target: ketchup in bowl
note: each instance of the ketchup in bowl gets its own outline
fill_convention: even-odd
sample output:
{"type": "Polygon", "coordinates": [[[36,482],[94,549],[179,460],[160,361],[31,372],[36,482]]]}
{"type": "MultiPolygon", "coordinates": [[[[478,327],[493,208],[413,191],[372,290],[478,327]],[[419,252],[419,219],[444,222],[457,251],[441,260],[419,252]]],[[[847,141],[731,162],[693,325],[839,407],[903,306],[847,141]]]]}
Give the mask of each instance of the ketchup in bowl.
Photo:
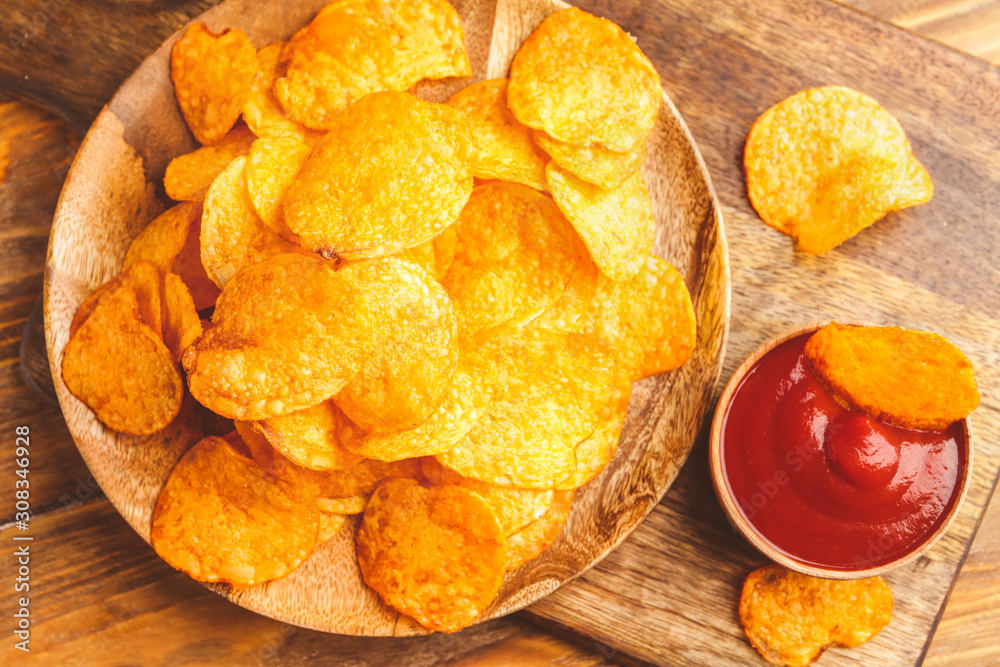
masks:
{"type": "Polygon", "coordinates": [[[761,538],[790,559],[804,565],[828,570],[857,571],[885,566],[922,546],[947,520],[960,495],[968,457],[962,421],[938,432],[899,428],[840,407],[818,382],[804,357],[804,347],[812,332],[807,332],[782,343],[761,357],[742,378],[724,409],[720,446],[723,476],[739,512],[761,538]]]}

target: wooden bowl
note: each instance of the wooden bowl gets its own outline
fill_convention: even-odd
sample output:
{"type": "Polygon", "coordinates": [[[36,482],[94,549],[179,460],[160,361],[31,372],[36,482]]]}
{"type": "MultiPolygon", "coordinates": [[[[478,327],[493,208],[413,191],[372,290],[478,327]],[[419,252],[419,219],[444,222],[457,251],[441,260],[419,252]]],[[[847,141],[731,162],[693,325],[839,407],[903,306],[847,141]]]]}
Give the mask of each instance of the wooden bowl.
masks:
{"type": "MultiPolygon", "coordinates": [[[[649,142],[649,157],[642,169],[650,189],[657,222],[656,252],[679,268],[690,290],[699,324],[698,345],[691,360],[679,370],[636,382],[617,456],[599,478],[580,490],[562,535],[543,556],[508,574],[496,600],[480,619],[492,619],[522,608],[592,567],[627,536],[662,497],[684,463],[703,422],[721,368],[728,324],[730,290],[727,252],[719,206],[701,157],[678,111],[665,95],[662,112],[649,142]]],[[[121,270],[126,249],[141,229],[167,205],[161,184],[167,161],[196,147],[177,108],[169,75],[169,53],[178,31],[144,62],[117,92],[86,135],[64,186],[52,228],[45,278],[45,328],[50,363],[64,416],[81,453],[109,500],[141,537],[149,542],[151,514],[158,494],[176,461],[202,435],[196,424],[180,417],[163,432],[147,437],[129,437],[109,431],[65,388],[60,371],[72,316],[84,297],[121,270]]],[[[384,605],[360,578],[354,551],[355,522],[317,550],[300,569],[284,579],[245,589],[216,584],[210,587],[244,607],[291,624],[340,634],[405,636],[425,633],[423,628],[384,605]]],[[[463,19],[474,74],[472,78],[421,84],[415,91],[422,98],[440,102],[472,81],[505,76],[518,45],[545,16],[564,5],[546,0],[458,0],[455,4],[463,19]]],[[[227,0],[197,18],[214,30],[230,27],[243,29],[258,48],[289,36],[314,16],[327,0],[227,0]]]]}
{"type": "MultiPolygon", "coordinates": [[[[771,560],[789,569],[812,576],[833,579],[859,579],[879,575],[912,562],[932,547],[946,532],[959,513],[972,479],[973,449],[971,422],[967,417],[961,424],[960,456],[965,462],[963,477],[959,480],[958,496],[942,523],[927,539],[892,561],[880,566],[856,570],[833,569],[802,563],[776,548],[761,535],[740,509],[734,498],[723,469],[722,452],[722,432],[728,407],[735,392],[748,372],[758,360],[780,345],[801,335],[814,332],[826,326],[831,321],[823,321],[803,325],[787,330],[768,340],[759,347],[740,365],[726,385],[718,403],[712,423],[709,448],[711,475],[716,494],[731,524],[756,548],[771,560]]],[[[861,322],[841,322],[846,324],[869,325],[861,322]]]]}

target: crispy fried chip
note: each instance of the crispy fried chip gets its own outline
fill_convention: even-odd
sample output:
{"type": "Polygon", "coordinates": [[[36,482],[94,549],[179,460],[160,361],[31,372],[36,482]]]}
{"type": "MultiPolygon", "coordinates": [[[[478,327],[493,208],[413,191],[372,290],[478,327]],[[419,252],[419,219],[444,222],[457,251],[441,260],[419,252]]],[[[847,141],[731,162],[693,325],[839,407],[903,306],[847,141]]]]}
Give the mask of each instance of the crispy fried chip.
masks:
{"type": "Polygon", "coordinates": [[[895,327],[871,327],[842,325],[834,322],[815,333],[806,344],[805,355],[817,378],[844,408],[861,412],[873,418],[904,428],[930,430],[941,429],[967,417],[979,404],[980,398],[972,364],[957,346],[938,334],[895,327]]]}
{"type": "Polygon", "coordinates": [[[367,302],[373,318],[380,324],[374,332],[375,342],[372,354],[364,361],[359,372],[335,398],[336,403],[355,424],[371,434],[387,434],[412,429],[424,423],[440,406],[448,391],[459,353],[455,312],[448,294],[428,273],[416,265],[397,258],[388,257],[350,264],[339,272],[344,279],[352,282],[367,302]]]}
{"type": "Polygon", "coordinates": [[[149,223],[146,227],[133,241],[126,254],[123,268],[127,269],[138,261],[143,260],[150,262],[162,273],[170,272],[177,257],[183,249],[193,223],[200,218],[202,209],[199,204],[192,202],[182,202],[169,209],[149,223]]]}
{"type": "Polygon", "coordinates": [[[349,468],[361,462],[364,457],[346,449],[343,442],[343,430],[352,426],[347,418],[331,399],[307,409],[255,422],[254,427],[261,432],[275,449],[291,461],[301,467],[320,470],[337,470],[349,468]]]}
{"type": "Polygon", "coordinates": [[[420,461],[416,459],[409,459],[392,462],[384,462],[371,459],[366,459],[351,468],[338,471],[307,471],[309,478],[317,484],[320,497],[330,499],[344,499],[372,494],[379,485],[389,480],[399,479],[422,480],[423,476],[420,461]]]}
{"type": "Polygon", "coordinates": [[[566,286],[575,265],[573,230],[559,210],[548,197],[522,185],[494,181],[476,186],[458,221],[458,240],[455,257],[442,283],[454,302],[461,332],[467,335],[505,323],[522,324],[536,317],[559,298],[566,286]]]}
{"type": "Polygon", "coordinates": [[[321,509],[319,513],[319,520],[318,531],[316,541],[316,546],[326,542],[334,536],[346,522],[347,518],[345,514],[333,512],[328,512],[321,509]]]}
{"type": "Polygon", "coordinates": [[[437,457],[439,462],[465,476],[494,484],[524,488],[552,488],[566,480],[575,468],[574,450],[579,443],[592,434],[601,421],[601,408],[617,399],[626,380],[613,349],[605,343],[583,335],[536,329],[512,328],[493,329],[474,338],[472,342],[485,363],[491,363],[497,371],[497,380],[492,389],[493,399],[485,415],[459,444],[437,457]]]}
{"type": "Polygon", "coordinates": [[[168,349],[175,364],[179,364],[184,350],[203,334],[203,328],[191,295],[181,279],[176,274],[168,273],[164,275],[162,306],[163,310],[162,325],[162,339],[168,349]]]}
{"type": "Polygon", "coordinates": [[[519,183],[544,192],[548,190],[545,174],[546,157],[533,142],[529,129],[517,121],[506,105],[506,78],[474,83],[461,90],[450,98],[446,103],[465,113],[477,141],[476,166],[474,174],[477,178],[488,180],[495,179],[519,183]]]}
{"type": "Polygon", "coordinates": [[[618,281],[629,279],[639,272],[646,257],[652,254],[655,231],[655,224],[650,197],[641,173],[637,171],[615,190],[606,190],[581,180],[565,171],[554,162],[549,162],[546,172],[551,191],[557,205],[579,234],[599,268],[608,278],[618,281]]]}
{"type": "Polygon", "coordinates": [[[757,119],[747,139],[744,158],[749,199],[765,223],[796,239],[799,248],[810,254],[822,254],[842,243],[890,212],[930,201],[934,186],[928,173],[914,155],[908,140],[898,121],[872,98],[846,87],[828,86],[801,91],[772,107],[757,119]]]}
{"type": "Polygon", "coordinates": [[[158,554],[171,565],[197,580],[247,586],[281,578],[295,570],[312,551],[316,543],[320,513],[314,504],[304,502],[294,490],[272,478],[251,459],[240,455],[225,439],[211,436],[201,441],[178,462],[160,495],[153,515],[151,542],[158,554]]]}
{"type": "Polygon", "coordinates": [[[320,498],[316,501],[322,511],[336,514],[347,515],[359,514],[363,512],[369,500],[369,496],[365,495],[359,495],[346,498],[320,498]]]}
{"type": "Polygon", "coordinates": [[[359,291],[321,259],[305,255],[287,253],[244,268],[231,280],[217,302],[213,316],[213,325],[196,343],[185,351],[183,362],[192,395],[205,406],[226,417],[244,420],[258,420],[311,407],[337,393],[357,371],[371,350],[376,323],[359,291]]]}
{"type": "Polygon", "coordinates": [[[507,556],[505,564],[505,570],[510,571],[539,556],[555,541],[566,522],[574,495],[574,491],[555,491],[553,501],[548,510],[540,518],[513,535],[509,536],[507,543],[507,556]]]}
{"type": "Polygon", "coordinates": [[[646,157],[646,142],[642,140],[626,152],[616,152],[598,145],[590,146],[576,146],[553,139],[543,132],[535,130],[533,137],[538,146],[560,167],[582,180],[605,189],[616,189],[639,169],[646,157]]]}
{"type": "Polygon", "coordinates": [[[278,137],[257,139],[251,148],[246,165],[246,182],[251,201],[256,212],[265,225],[285,238],[292,238],[292,234],[285,225],[280,215],[280,204],[288,188],[297,176],[312,150],[310,146],[294,138],[278,137]]]}
{"type": "Polygon", "coordinates": [[[228,29],[217,35],[208,30],[204,23],[193,23],[173,45],[171,60],[171,74],[177,100],[186,122],[195,138],[203,145],[214,144],[229,132],[239,118],[247,99],[256,71],[256,51],[246,34],[240,30],[228,29]]]}
{"type": "Polygon", "coordinates": [[[420,245],[404,250],[395,256],[416,264],[432,275],[436,281],[441,282],[452,264],[457,248],[457,227],[453,224],[431,240],[420,245]]]}
{"type": "Polygon", "coordinates": [[[470,76],[472,72],[466,50],[460,15],[447,0],[396,0],[388,2],[366,2],[362,0],[359,4],[363,3],[381,13],[386,11],[386,5],[391,6],[393,31],[400,37],[394,45],[395,52],[394,69],[384,74],[387,87],[397,90],[407,90],[422,79],[435,79],[470,76]]]}
{"type": "Polygon", "coordinates": [[[573,7],[551,14],[528,37],[517,52],[511,66],[507,102],[520,123],[541,130],[559,141],[580,146],[600,145],[615,151],[628,151],[649,134],[658,115],[663,94],[657,72],[632,39],[616,24],[573,7]]]}
{"type": "Polygon", "coordinates": [[[66,344],[61,370],[63,379],[71,393],[91,408],[102,422],[115,431],[140,435],[154,433],[169,424],[180,411],[184,390],[182,378],[159,334],[141,320],[135,291],[125,281],[103,293],[66,344]]]}
{"type": "Polygon", "coordinates": [[[289,188],[284,200],[285,220],[290,229],[301,237],[302,245],[329,258],[358,259],[390,255],[428,241],[454,222],[471,194],[474,159],[474,141],[465,118],[450,107],[421,101],[405,92],[383,92],[366,96],[335,117],[332,128],[307,161],[298,180],[289,188]]]}
{"type": "Polygon", "coordinates": [[[554,497],[552,490],[518,489],[498,486],[465,477],[443,466],[431,457],[421,459],[424,476],[435,486],[449,485],[462,486],[478,494],[495,513],[500,524],[503,534],[508,537],[521,530],[544,515],[552,504],[554,497]]]}
{"type": "Polygon", "coordinates": [[[301,124],[286,116],[273,92],[273,82],[280,76],[279,59],[286,42],[277,42],[257,51],[257,71],[243,111],[244,120],[256,136],[262,138],[281,137],[294,139],[311,146],[321,137],[320,133],[301,124]]]}
{"type": "Polygon", "coordinates": [[[210,186],[222,171],[236,158],[248,154],[255,139],[254,135],[245,125],[239,124],[215,145],[201,147],[192,152],[174,158],[167,166],[164,177],[164,185],[167,195],[176,201],[186,201],[203,202],[210,186]]]}
{"type": "Polygon", "coordinates": [[[771,564],[753,571],[745,581],[740,602],[740,617],[751,644],[771,663],[791,667],[805,667],[815,662],[830,646],[855,647],[868,641],[890,622],[893,606],[892,592],[882,577],[854,580],[830,580],[811,577],[771,564]]]}
{"type": "Polygon", "coordinates": [[[559,483],[556,488],[560,490],[572,490],[580,487],[597,477],[614,457],[626,415],[631,392],[631,382],[616,381],[617,395],[609,403],[602,407],[599,424],[590,436],[577,445],[574,452],[575,468],[568,478],[559,483]]]}
{"type": "Polygon", "coordinates": [[[201,208],[199,207],[199,216],[192,223],[183,247],[174,260],[171,271],[177,274],[186,285],[192,297],[196,310],[200,310],[213,306],[221,292],[220,288],[209,278],[201,260],[201,208]]]}
{"type": "Polygon", "coordinates": [[[132,290],[136,297],[138,319],[152,330],[157,337],[162,338],[162,316],[160,272],[151,262],[139,260],[100,287],[83,301],[75,314],[70,327],[70,335],[73,336],[91,314],[103,298],[124,286],[132,290]]]}
{"type": "Polygon", "coordinates": [[[455,632],[471,624],[496,596],[503,578],[506,553],[504,536],[494,513],[478,494],[459,486],[424,488],[411,479],[384,483],[374,493],[363,515],[357,538],[358,563],[365,582],[383,597],[390,606],[412,617],[429,629],[441,632],[455,632]]]}

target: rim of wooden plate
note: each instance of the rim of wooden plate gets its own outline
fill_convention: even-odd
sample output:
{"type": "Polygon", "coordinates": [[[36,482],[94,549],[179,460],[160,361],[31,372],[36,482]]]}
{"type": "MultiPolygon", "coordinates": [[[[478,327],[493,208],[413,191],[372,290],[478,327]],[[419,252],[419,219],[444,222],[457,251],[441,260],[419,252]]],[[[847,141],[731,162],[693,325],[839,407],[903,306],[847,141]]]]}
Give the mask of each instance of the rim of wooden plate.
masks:
{"type": "MultiPolygon", "coordinates": [[[[523,608],[588,570],[621,543],[660,500],[678,474],[706,420],[711,396],[720,375],[728,332],[730,289],[728,254],[720,209],[704,161],[679,113],[666,95],[644,168],[657,220],[656,254],[672,262],[684,276],[698,317],[698,344],[691,361],[680,369],[636,382],[617,456],[599,478],[580,490],[562,534],[543,555],[507,575],[497,599],[477,620],[495,618],[523,608]]],[[[110,432],[64,387],[60,369],[72,317],[83,298],[120,271],[127,245],[164,206],[161,175],[170,159],[196,147],[175,104],[169,73],[169,50],[186,26],[170,37],[129,77],[95,121],[81,145],[60,196],[50,238],[45,277],[46,344],[60,405],[78,449],[113,506],[148,544],[149,520],[160,488],[178,458],[200,433],[181,418],[154,437],[136,438],[110,432]]],[[[362,582],[353,553],[355,521],[323,545],[295,572],[281,580],[247,588],[205,584],[247,609],[298,626],[346,635],[403,636],[427,633],[425,629],[389,608],[362,582]]],[[[517,47],[543,17],[567,4],[545,0],[452,0],[463,19],[474,77],[419,84],[414,93],[427,100],[442,101],[473,81],[504,76],[517,47]]],[[[244,30],[258,48],[294,34],[327,0],[227,0],[194,19],[217,31],[230,26],[244,30]]]]}
{"type": "Polygon", "coordinates": [[[740,510],[726,479],[722,458],[722,432],[729,403],[748,372],[761,358],[782,344],[801,335],[817,331],[835,321],[845,325],[868,326],[888,326],[848,320],[824,320],[801,325],[786,330],[767,340],[745,359],[728,381],[719,399],[712,422],[709,446],[710,471],[715,492],[730,523],[759,551],[769,559],[791,570],[815,577],[843,580],[861,579],[880,575],[912,562],[928,551],[947,531],[960,512],[971,482],[974,453],[973,438],[970,417],[962,420],[962,440],[960,454],[964,455],[965,465],[958,496],[942,524],[922,542],[896,559],[883,565],[859,570],[842,570],[822,567],[801,562],[779,550],[762,536],[740,510]]]}

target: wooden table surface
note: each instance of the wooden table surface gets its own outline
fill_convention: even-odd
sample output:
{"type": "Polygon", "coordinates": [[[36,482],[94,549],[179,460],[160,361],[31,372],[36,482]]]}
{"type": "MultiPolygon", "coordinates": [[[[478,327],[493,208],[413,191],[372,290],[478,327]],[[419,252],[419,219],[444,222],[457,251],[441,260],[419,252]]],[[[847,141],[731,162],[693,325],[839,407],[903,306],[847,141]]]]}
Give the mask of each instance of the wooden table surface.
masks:
{"type": "MultiPolygon", "coordinates": [[[[81,460],[57,408],[23,382],[18,363],[22,333],[40,294],[48,229],[58,193],[86,122],[110,93],[75,80],[64,84],[69,105],[44,96],[30,82],[17,81],[18,57],[31,57],[25,44],[58,31],[71,6],[63,0],[18,2],[18,8],[0,24],[21,26],[0,39],[0,80],[7,88],[55,104],[77,129],[50,112],[0,91],[0,397],[0,517],[8,517],[0,527],[0,576],[8,593],[1,597],[0,663],[67,665],[317,664],[586,665],[628,664],[636,660],[605,643],[584,637],[561,638],[534,624],[535,616],[522,614],[468,629],[459,635],[397,640],[334,637],[287,626],[236,607],[166,566],[111,508],[81,460]],[[10,631],[16,596],[10,589],[17,563],[14,554],[14,433],[17,426],[28,426],[31,433],[31,584],[33,624],[30,657],[15,651],[10,631]]],[[[926,658],[925,665],[1000,665],[1000,501],[993,499],[946,606],[926,658]]],[[[977,57],[1000,64],[1000,0],[850,0],[852,7],[977,57]]],[[[213,3],[205,1],[158,3],[157,24],[135,37],[152,47],[199,8],[213,3]]],[[[753,309],[741,302],[740,276],[750,275],[734,251],[734,315],[753,309]]],[[[995,293],[968,300],[996,320],[1000,285],[993,285],[995,293]]],[[[104,3],[133,12],[140,23],[149,4],[87,0],[91,5],[104,3]]],[[[766,235],[766,231],[736,216],[734,232],[766,235]]],[[[94,66],[128,73],[135,63],[100,63],[94,66]]],[[[931,286],[930,293],[952,294],[962,286],[931,286]]],[[[723,381],[739,361],[731,348],[723,381]]],[[[996,259],[979,257],[974,242],[967,247],[969,261],[996,259]]],[[[719,191],[725,208],[729,193],[719,191]]]]}

